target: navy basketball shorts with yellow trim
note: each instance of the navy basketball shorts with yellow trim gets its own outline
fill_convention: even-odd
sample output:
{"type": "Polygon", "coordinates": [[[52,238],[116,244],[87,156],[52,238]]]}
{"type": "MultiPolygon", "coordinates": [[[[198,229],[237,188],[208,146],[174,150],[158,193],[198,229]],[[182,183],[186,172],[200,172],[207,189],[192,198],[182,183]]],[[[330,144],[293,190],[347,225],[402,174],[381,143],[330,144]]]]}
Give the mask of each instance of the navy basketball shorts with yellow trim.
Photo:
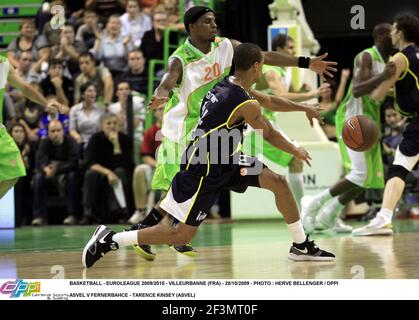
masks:
{"type": "Polygon", "coordinates": [[[245,192],[248,187],[260,187],[259,182],[259,177],[265,165],[253,157],[245,156],[247,162],[243,162],[238,164],[219,164],[211,165],[209,170],[207,171],[207,165],[201,164],[191,165],[188,170],[183,170],[177,173],[166,196],[160,203],[160,207],[182,223],[192,226],[199,226],[207,216],[211,207],[214,203],[222,190],[228,190],[240,193],[245,192]],[[204,176],[202,172],[207,172],[204,176]]]}

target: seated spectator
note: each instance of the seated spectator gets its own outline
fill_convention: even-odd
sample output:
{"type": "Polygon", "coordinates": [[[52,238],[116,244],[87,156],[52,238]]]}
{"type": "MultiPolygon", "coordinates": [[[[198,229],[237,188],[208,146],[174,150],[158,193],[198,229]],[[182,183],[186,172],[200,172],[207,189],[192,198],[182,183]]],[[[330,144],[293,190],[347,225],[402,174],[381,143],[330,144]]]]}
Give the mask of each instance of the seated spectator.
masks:
{"type": "Polygon", "coordinates": [[[66,24],[61,31],[60,38],[60,42],[58,46],[52,52],[52,57],[59,60],[64,61],[67,69],[70,74],[72,79],[76,77],[80,72],[79,64],[78,61],[80,54],[86,52],[87,48],[84,42],[79,40],[75,40],[75,33],[73,25],[66,24]]]}
{"type": "Polygon", "coordinates": [[[61,122],[57,120],[52,120],[48,126],[48,136],[41,141],[36,156],[36,171],[33,182],[34,196],[32,225],[35,226],[46,224],[47,212],[47,183],[52,183],[57,186],[61,196],[66,193],[67,201],[67,208],[69,216],[65,221],[70,224],[74,224],[76,215],[78,210],[77,206],[79,202],[78,195],[79,189],[77,176],[79,155],[77,143],[70,137],[64,135],[63,127],[61,122]]]}
{"type": "Polygon", "coordinates": [[[85,8],[89,10],[94,10],[97,14],[100,22],[104,24],[107,20],[107,18],[113,14],[122,15],[125,11],[125,0],[86,0],[85,8]]]}
{"type": "MultiPolygon", "coordinates": [[[[165,29],[168,25],[167,14],[164,12],[157,12],[153,14],[153,28],[145,33],[143,39],[141,46],[141,49],[148,64],[151,59],[163,60],[164,44],[163,38],[165,29]]],[[[177,43],[177,35],[174,33],[170,33],[170,43],[177,43]]],[[[165,67],[162,65],[156,65],[155,73],[161,70],[165,67]]]]}
{"type": "Polygon", "coordinates": [[[142,51],[136,49],[129,52],[128,57],[128,64],[129,68],[128,71],[119,76],[118,82],[128,82],[132,90],[138,93],[142,94],[147,95],[148,85],[148,78],[147,71],[145,67],[145,60],[142,51]]]}
{"type": "MultiPolygon", "coordinates": [[[[41,118],[44,113],[44,107],[35,103],[21,95],[20,91],[11,88],[11,95],[14,99],[14,105],[16,113],[16,118],[21,125],[24,126],[26,133],[30,142],[36,142],[39,138],[38,134],[41,118]]],[[[35,87],[41,92],[39,84],[35,83],[31,83],[31,86],[35,87]]]]}
{"type": "Polygon", "coordinates": [[[116,199],[113,189],[118,183],[122,183],[123,193],[127,204],[127,208],[131,208],[132,192],[130,186],[133,166],[131,150],[132,150],[131,143],[125,134],[118,132],[118,120],[116,116],[112,114],[105,114],[101,120],[101,131],[93,135],[88,144],[86,151],[86,157],[88,169],[85,173],[83,191],[83,195],[84,217],[79,224],[88,224],[95,220],[103,222],[117,222],[126,219],[126,213],[116,199]],[[108,199],[111,203],[107,203],[103,199],[108,199]],[[100,206],[106,205],[105,209],[100,206]]]}
{"type": "Polygon", "coordinates": [[[401,141],[402,137],[402,133],[404,129],[404,120],[400,114],[396,111],[394,107],[393,102],[387,99],[383,104],[385,125],[384,123],[384,131],[382,139],[382,146],[383,162],[385,166],[389,167],[393,162],[396,150],[401,141]]]}
{"type": "MultiPolygon", "coordinates": [[[[117,87],[116,95],[118,99],[116,103],[111,104],[108,111],[118,116],[120,127],[120,131],[127,134],[127,102],[130,95],[132,94],[130,86],[128,82],[120,82],[117,87]]],[[[144,97],[140,96],[132,96],[133,116],[133,130],[143,132],[143,126],[145,118],[145,101],[144,97]]]]}
{"type": "Polygon", "coordinates": [[[29,224],[31,220],[32,202],[32,195],[31,186],[32,174],[35,163],[35,146],[29,142],[25,129],[19,122],[13,122],[9,127],[9,131],[20,151],[22,156],[26,171],[26,176],[20,178],[14,187],[15,205],[15,225],[18,226],[29,224]]]}
{"type": "Polygon", "coordinates": [[[57,96],[58,102],[67,106],[71,106],[73,102],[74,92],[74,88],[73,81],[64,75],[64,67],[61,61],[56,59],[52,59],[49,64],[48,73],[47,77],[41,81],[40,86],[42,90],[44,96],[51,96],[49,95],[57,96]]]}
{"type": "Polygon", "coordinates": [[[19,75],[20,76],[21,76],[24,81],[29,84],[36,83],[40,83],[41,79],[41,75],[38,73],[34,71],[34,62],[32,54],[32,52],[28,50],[29,51],[22,51],[18,59],[19,64],[16,70],[19,75]]]}
{"type": "Polygon", "coordinates": [[[40,36],[36,35],[35,25],[33,20],[23,20],[20,29],[20,35],[14,40],[10,43],[7,49],[8,53],[7,53],[10,63],[17,69],[19,65],[19,60],[20,54],[24,51],[31,51],[33,60],[37,62],[33,65],[33,71],[40,73],[42,63],[48,61],[50,54],[50,48],[46,38],[40,34],[40,36]]]}
{"type": "Polygon", "coordinates": [[[106,25],[106,31],[104,31],[102,37],[96,40],[94,51],[96,59],[102,61],[111,73],[114,80],[119,75],[128,70],[127,61],[127,56],[132,47],[131,45],[129,36],[122,38],[121,31],[120,21],[118,16],[113,15],[110,16],[106,25]]]}
{"type": "Polygon", "coordinates": [[[138,0],[128,0],[126,4],[126,12],[120,17],[122,37],[130,37],[130,41],[133,47],[139,48],[142,42],[144,34],[152,28],[152,25],[150,17],[142,12],[137,1],[138,0]]]}
{"type": "Polygon", "coordinates": [[[70,134],[80,146],[82,151],[86,146],[92,135],[99,131],[100,131],[100,120],[105,111],[96,104],[96,100],[97,94],[95,85],[91,83],[86,83],[81,86],[82,101],[80,103],[73,106],[70,111],[70,134]]]}
{"type": "Polygon", "coordinates": [[[180,22],[179,9],[178,1],[176,0],[161,0],[161,5],[162,3],[165,12],[167,13],[169,26],[172,27],[177,26],[175,27],[180,26],[179,29],[183,29],[184,31],[184,27],[183,23],[178,23],[180,22]]]}
{"type": "Polygon", "coordinates": [[[85,10],[83,15],[83,19],[84,23],[78,28],[76,36],[76,41],[83,42],[88,49],[93,49],[96,39],[101,38],[101,32],[103,25],[98,22],[98,18],[96,12],[91,10],[85,10]]]}
{"type": "Polygon", "coordinates": [[[113,79],[111,74],[106,67],[96,67],[95,60],[94,56],[89,52],[87,52],[80,55],[79,60],[79,64],[81,72],[75,81],[75,97],[74,99],[75,103],[79,103],[81,98],[80,89],[81,85],[90,82],[94,84],[96,88],[97,92],[97,102],[106,106],[109,106],[112,100],[114,89],[113,79]]]}
{"type": "Polygon", "coordinates": [[[135,206],[136,209],[134,213],[128,221],[131,224],[138,224],[144,219],[147,209],[147,196],[151,190],[151,183],[155,168],[156,168],[156,152],[163,138],[160,130],[163,116],[164,107],[163,106],[156,109],[155,114],[156,119],[153,125],[148,129],[146,131],[144,135],[144,140],[141,149],[141,153],[144,163],[136,166],[133,179],[133,186],[135,206]]]}
{"type": "MultiPolygon", "coordinates": [[[[68,111],[67,109],[66,113],[61,113],[51,110],[52,111],[44,112],[42,115],[40,120],[38,133],[38,137],[42,139],[48,136],[48,127],[50,122],[54,120],[57,120],[62,123],[64,134],[67,135],[69,134],[69,118],[68,111]]],[[[49,100],[53,100],[57,101],[57,98],[54,96],[47,96],[46,98],[49,100]]]]}

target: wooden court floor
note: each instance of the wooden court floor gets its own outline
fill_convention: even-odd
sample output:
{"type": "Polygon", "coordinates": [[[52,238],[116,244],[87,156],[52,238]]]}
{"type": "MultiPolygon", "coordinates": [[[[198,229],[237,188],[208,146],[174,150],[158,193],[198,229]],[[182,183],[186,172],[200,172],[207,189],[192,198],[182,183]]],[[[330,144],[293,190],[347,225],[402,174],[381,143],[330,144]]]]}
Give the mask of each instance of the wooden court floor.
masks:
{"type": "MultiPolygon", "coordinates": [[[[166,246],[154,246],[157,256],[156,260],[152,262],[142,260],[131,248],[125,248],[108,254],[91,269],[84,269],[81,264],[81,251],[96,226],[76,227],[53,226],[36,228],[27,227],[10,230],[0,230],[0,279],[17,279],[82,278],[177,279],[287,279],[298,278],[347,279],[358,277],[381,279],[419,279],[419,220],[394,221],[394,236],[380,237],[352,237],[348,235],[338,235],[330,231],[322,234],[312,235],[319,246],[336,254],[337,258],[334,263],[308,262],[291,262],[286,259],[290,244],[290,239],[285,224],[280,221],[268,221],[224,223],[206,223],[202,225],[193,243],[199,253],[196,258],[185,257],[176,253],[166,246]]],[[[122,230],[124,226],[110,226],[116,231],[122,230]]],[[[355,227],[361,225],[354,222],[355,227]]]]}

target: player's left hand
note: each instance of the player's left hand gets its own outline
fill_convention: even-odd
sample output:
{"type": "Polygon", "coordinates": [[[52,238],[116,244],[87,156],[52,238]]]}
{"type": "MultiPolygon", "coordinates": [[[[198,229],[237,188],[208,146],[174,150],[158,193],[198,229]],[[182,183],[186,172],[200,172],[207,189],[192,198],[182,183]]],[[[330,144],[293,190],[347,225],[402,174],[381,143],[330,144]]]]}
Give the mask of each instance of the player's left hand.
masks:
{"type": "Polygon", "coordinates": [[[335,72],[338,70],[335,68],[331,66],[336,65],[337,65],[337,62],[330,61],[326,61],[322,60],[325,59],[328,55],[328,53],[325,53],[325,54],[315,57],[310,58],[310,60],[309,69],[310,69],[318,74],[319,74],[322,79],[322,80],[326,80],[325,75],[329,77],[333,78],[333,74],[328,71],[335,72]]]}
{"type": "Polygon", "coordinates": [[[323,111],[319,104],[306,104],[306,111],[305,109],[306,116],[309,121],[311,127],[313,127],[313,119],[317,119],[319,121],[320,125],[323,125],[324,123],[323,117],[321,116],[320,112],[323,111]]]}

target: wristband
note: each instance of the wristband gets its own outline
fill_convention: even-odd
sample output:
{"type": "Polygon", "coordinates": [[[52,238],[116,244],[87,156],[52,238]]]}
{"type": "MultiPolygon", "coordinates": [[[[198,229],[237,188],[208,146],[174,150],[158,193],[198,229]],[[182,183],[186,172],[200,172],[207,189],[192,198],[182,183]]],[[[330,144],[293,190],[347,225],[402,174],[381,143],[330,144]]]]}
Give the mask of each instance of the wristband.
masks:
{"type": "Polygon", "coordinates": [[[298,59],[298,67],[301,68],[309,68],[310,60],[310,59],[311,58],[307,57],[300,56],[298,59]]]}

